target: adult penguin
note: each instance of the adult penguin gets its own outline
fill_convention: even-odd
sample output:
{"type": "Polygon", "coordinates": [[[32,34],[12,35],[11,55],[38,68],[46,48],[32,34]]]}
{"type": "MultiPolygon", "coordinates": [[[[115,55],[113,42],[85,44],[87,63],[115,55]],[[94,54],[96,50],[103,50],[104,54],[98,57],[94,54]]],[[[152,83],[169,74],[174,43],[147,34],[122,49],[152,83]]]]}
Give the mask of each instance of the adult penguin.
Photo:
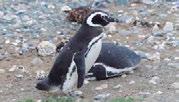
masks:
{"type": "Polygon", "coordinates": [[[83,84],[85,78],[85,74],[89,71],[98,57],[100,53],[102,44],[103,32],[103,27],[107,25],[111,22],[115,22],[119,21],[111,17],[105,12],[100,10],[96,10],[88,15],[82,24],[82,25],[78,32],[71,38],[67,44],[66,43],[56,59],[48,76],[48,77],[41,81],[37,83],[36,88],[40,90],[50,91],[51,90],[55,89],[60,89],[64,92],[66,93],[70,91],[77,81],[77,88],[80,88],[83,84]]]}

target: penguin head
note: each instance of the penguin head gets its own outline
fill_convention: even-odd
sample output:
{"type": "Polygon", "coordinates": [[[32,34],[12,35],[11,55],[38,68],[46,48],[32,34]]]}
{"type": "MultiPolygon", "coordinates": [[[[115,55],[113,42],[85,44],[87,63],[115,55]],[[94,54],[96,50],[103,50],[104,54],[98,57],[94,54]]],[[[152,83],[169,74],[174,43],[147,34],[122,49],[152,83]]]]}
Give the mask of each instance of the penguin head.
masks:
{"type": "Polygon", "coordinates": [[[102,27],[107,25],[111,22],[119,22],[119,20],[111,17],[110,15],[109,17],[109,14],[105,12],[100,10],[95,10],[97,11],[94,11],[88,15],[85,19],[83,23],[84,23],[90,26],[95,27],[102,27]]]}

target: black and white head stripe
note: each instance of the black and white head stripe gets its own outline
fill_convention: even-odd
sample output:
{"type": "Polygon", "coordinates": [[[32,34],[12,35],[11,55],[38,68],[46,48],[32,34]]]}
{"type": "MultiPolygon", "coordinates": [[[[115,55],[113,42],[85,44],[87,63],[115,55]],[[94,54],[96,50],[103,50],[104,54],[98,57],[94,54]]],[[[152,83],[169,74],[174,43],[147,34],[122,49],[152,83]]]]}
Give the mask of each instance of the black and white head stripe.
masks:
{"type": "Polygon", "coordinates": [[[99,24],[95,24],[94,20],[96,16],[97,17],[99,17],[97,18],[104,16],[108,16],[107,13],[101,12],[100,11],[92,13],[87,17],[86,22],[89,26],[95,26],[93,27],[102,26],[99,24]]]}
{"type": "Polygon", "coordinates": [[[84,22],[90,26],[96,27],[105,26],[111,22],[118,22],[118,20],[109,16],[108,13],[107,13],[103,11],[98,10],[96,11],[95,11],[88,15],[86,19],[84,20],[87,22],[84,22]]]}

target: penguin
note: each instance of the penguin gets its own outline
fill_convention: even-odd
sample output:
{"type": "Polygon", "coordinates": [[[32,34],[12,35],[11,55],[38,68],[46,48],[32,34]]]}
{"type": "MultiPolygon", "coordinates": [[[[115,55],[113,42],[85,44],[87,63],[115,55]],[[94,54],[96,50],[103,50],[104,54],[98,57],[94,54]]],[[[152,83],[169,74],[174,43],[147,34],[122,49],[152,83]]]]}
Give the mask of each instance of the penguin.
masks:
{"type": "Polygon", "coordinates": [[[103,43],[102,46],[102,48],[99,56],[92,67],[89,71],[86,77],[86,78],[90,78],[98,80],[103,80],[119,76],[125,73],[127,73],[138,68],[138,66],[141,60],[141,56],[137,54],[132,50],[124,46],[120,46],[113,43],[103,43]]]}
{"type": "Polygon", "coordinates": [[[95,10],[86,17],[80,28],[76,34],[71,38],[67,44],[66,43],[57,57],[47,77],[41,81],[36,84],[36,88],[40,90],[49,91],[56,91],[60,89],[63,93],[69,93],[74,86],[76,82],[77,84],[77,88],[79,88],[83,85],[86,73],[89,71],[98,57],[100,53],[102,45],[102,39],[104,35],[103,31],[103,27],[107,25],[111,22],[118,22],[118,20],[109,16],[109,14],[103,11],[99,10],[95,10]]]}
{"type": "MultiPolygon", "coordinates": [[[[125,73],[127,73],[138,68],[138,66],[142,58],[141,56],[136,53],[132,50],[124,46],[122,46],[112,43],[102,43],[102,48],[100,53],[97,59],[91,69],[90,69],[85,77],[86,78],[90,80],[94,79],[97,80],[104,80],[115,77],[119,76],[125,73]]],[[[62,41],[57,47],[57,52],[60,53],[60,49],[62,48],[64,43],[62,41]]]]}

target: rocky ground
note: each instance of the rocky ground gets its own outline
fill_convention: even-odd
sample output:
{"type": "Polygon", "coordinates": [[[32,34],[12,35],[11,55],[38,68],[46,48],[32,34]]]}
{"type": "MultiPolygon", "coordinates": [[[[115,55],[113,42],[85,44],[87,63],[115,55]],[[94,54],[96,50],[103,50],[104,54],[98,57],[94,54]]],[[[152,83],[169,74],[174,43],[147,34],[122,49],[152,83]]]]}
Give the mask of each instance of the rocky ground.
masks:
{"type": "MultiPolygon", "coordinates": [[[[106,42],[111,42],[120,44],[136,51],[142,56],[147,58],[149,60],[143,60],[139,66],[138,69],[128,75],[123,75],[119,77],[107,80],[99,81],[91,81],[79,90],[83,92],[83,100],[88,101],[92,101],[95,99],[102,101],[102,102],[116,97],[124,97],[129,96],[134,98],[138,102],[140,101],[145,102],[179,102],[179,34],[179,11],[176,6],[177,5],[160,3],[151,5],[141,4],[131,4],[124,6],[116,6],[112,3],[107,5],[106,2],[102,8],[120,19],[124,23],[120,24],[110,24],[105,30],[107,37],[103,40],[106,42]],[[151,26],[147,26],[138,21],[135,26],[132,21],[137,20],[144,22],[152,22],[151,26]]],[[[55,58],[55,49],[57,44],[67,40],[72,36],[73,36],[80,26],[80,24],[70,22],[65,19],[66,15],[63,11],[63,9],[68,9],[63,6],[69,5],[71,8],[79,6],[79,3],[73,3],[63,2],[59,0],[46,1],[36,0],[20,0],[16,1],[4,0],[0,0],[0,96],[1,102],[16,102],[16,101],[28,98],[32,98],[36,100],[40,100],[45,98],[54,94],[39,91],[34,88],[38,78],[42,77],[49,72],[55,58]]],[[[89,4],[84,1],[80,4],[89,4]]]]}

